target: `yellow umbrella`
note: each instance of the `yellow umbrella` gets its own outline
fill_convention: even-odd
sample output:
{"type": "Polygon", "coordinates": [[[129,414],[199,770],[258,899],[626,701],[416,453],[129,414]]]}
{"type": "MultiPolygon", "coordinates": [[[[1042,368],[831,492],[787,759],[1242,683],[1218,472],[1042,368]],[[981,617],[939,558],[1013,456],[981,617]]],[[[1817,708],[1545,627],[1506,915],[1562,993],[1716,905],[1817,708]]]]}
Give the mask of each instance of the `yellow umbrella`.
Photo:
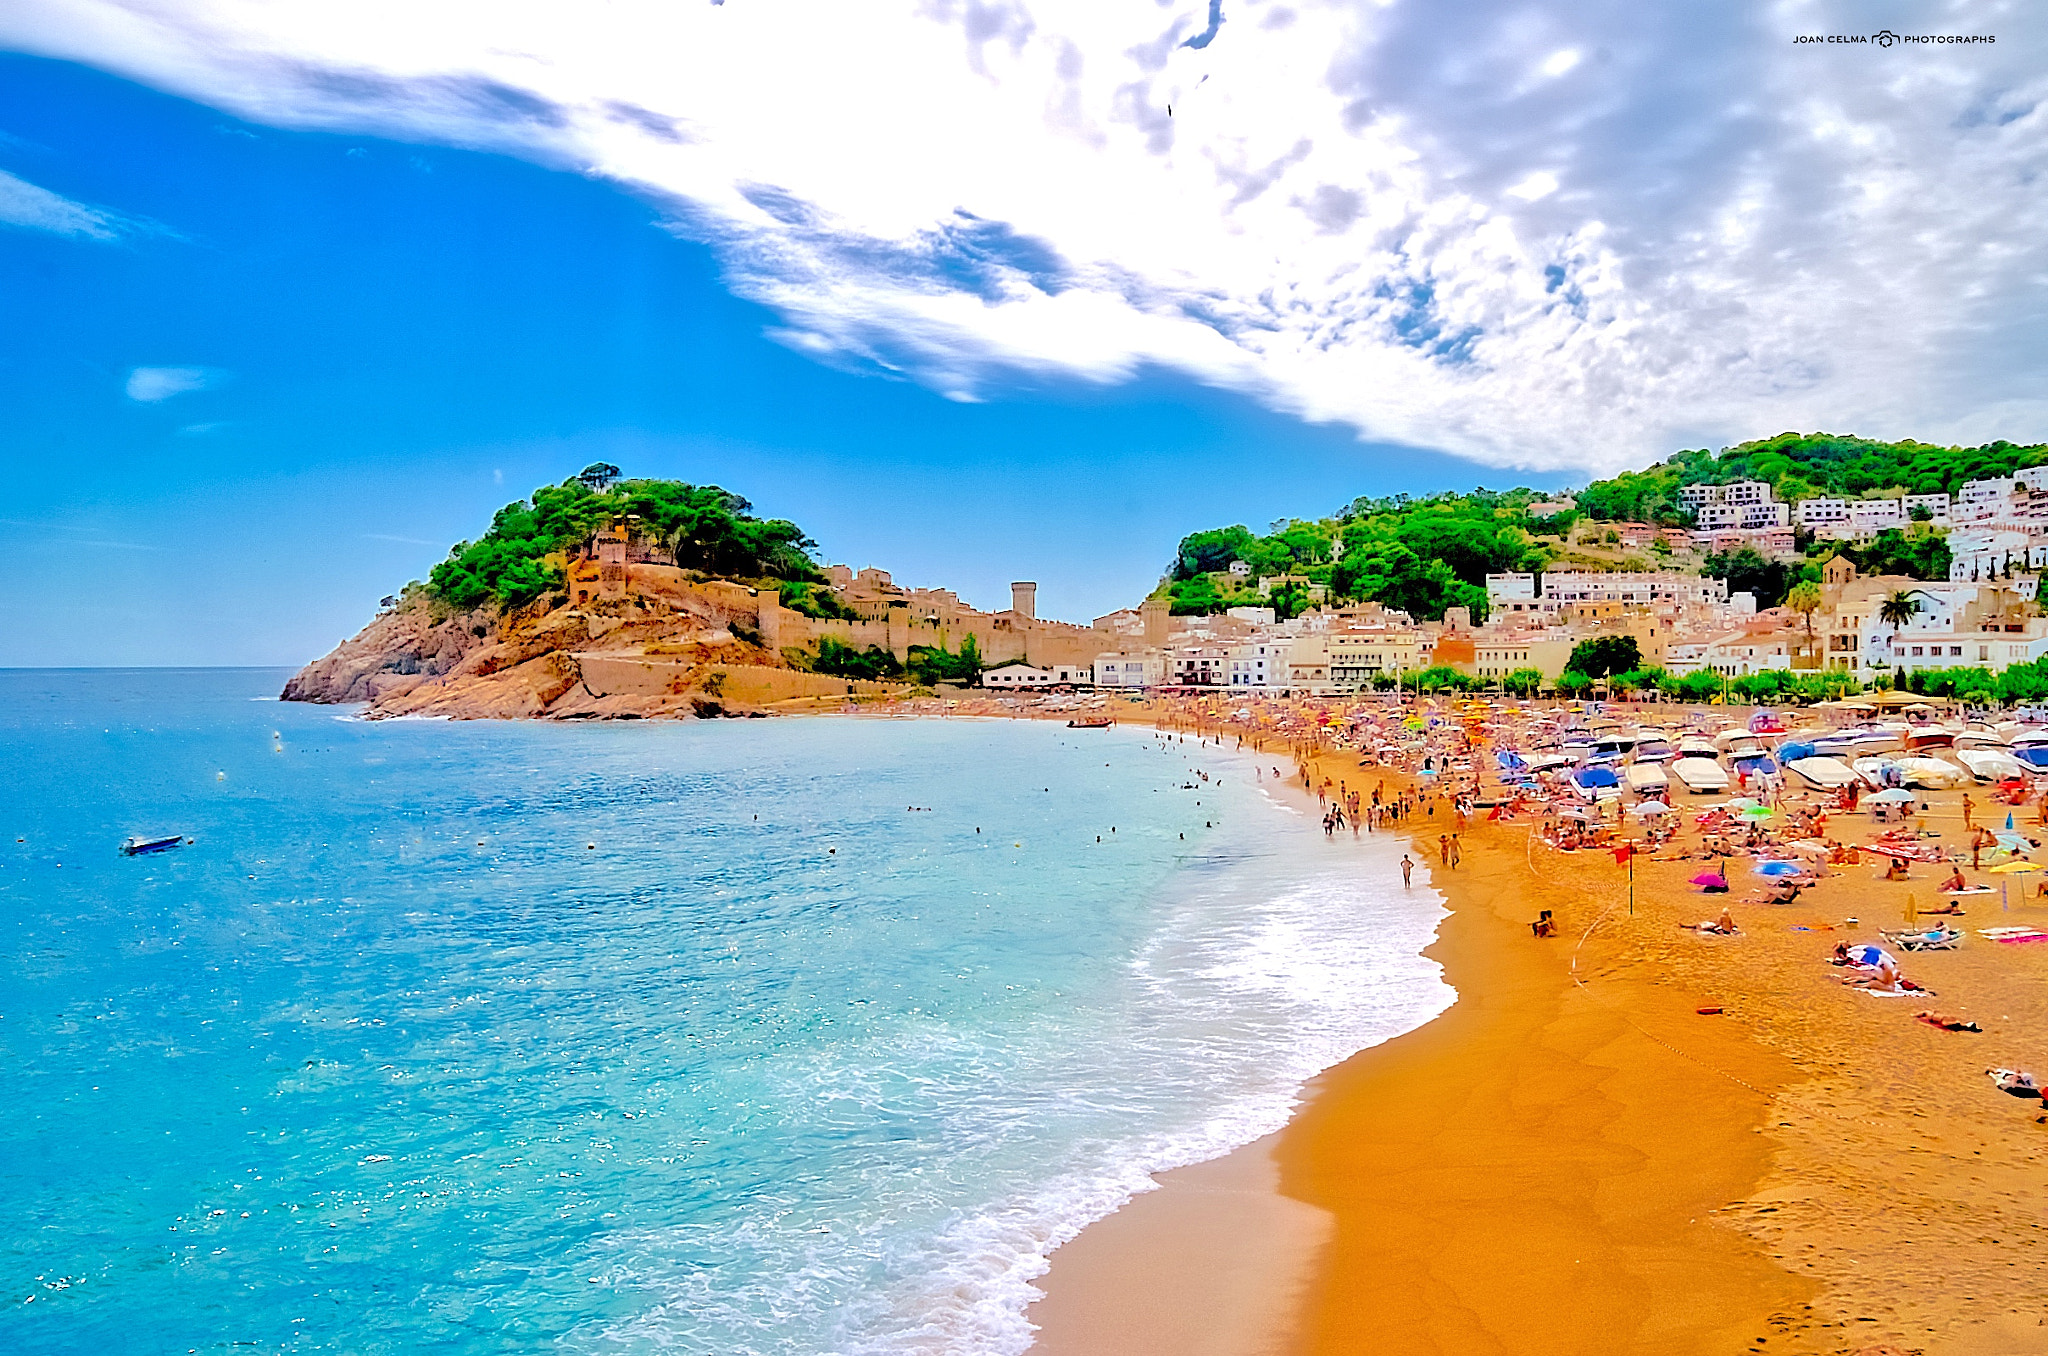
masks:
{"type": "MultiPolygon", "coordinates": [[[[1990,872],[1996,874],[2017,874],[2043,871],[2043,867],[2030,861],[2019,860],[1990,868],[1990,872]]],[[[2009,900],[2007,896],[2005,883],[2001,881],[2001,911],[2009,909],[2009,900]]]]}

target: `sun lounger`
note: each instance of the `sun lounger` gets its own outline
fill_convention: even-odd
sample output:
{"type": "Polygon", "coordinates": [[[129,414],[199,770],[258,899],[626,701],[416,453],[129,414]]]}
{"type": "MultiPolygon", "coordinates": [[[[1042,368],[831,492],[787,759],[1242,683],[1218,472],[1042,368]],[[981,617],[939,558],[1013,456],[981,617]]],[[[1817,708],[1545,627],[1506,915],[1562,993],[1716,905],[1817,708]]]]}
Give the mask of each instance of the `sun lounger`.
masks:
{"type": "Polygon", "coordinates": [[[1908,951],[1948,950],[1957,948],[1964,936],[1960,931],[1944,927],[1936,927],[1924,930],[1893,932],[1880,931],[1880,937],[1908,951]]]}

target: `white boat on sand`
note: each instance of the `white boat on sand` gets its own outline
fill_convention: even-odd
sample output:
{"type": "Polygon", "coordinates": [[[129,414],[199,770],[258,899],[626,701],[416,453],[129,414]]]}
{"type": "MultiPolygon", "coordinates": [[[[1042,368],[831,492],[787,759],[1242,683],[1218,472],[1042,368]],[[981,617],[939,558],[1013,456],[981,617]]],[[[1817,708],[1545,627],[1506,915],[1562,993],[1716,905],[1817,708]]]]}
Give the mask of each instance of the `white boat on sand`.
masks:
{"type": "Polygon", "coordinates": [[[1668,772],[1691,793],[1718,793],[1726,790],[1729,784],[1728,773],[1716,762],[1708,758],[1687,756],[1675,760],[1668,765],[1668,772]]]}

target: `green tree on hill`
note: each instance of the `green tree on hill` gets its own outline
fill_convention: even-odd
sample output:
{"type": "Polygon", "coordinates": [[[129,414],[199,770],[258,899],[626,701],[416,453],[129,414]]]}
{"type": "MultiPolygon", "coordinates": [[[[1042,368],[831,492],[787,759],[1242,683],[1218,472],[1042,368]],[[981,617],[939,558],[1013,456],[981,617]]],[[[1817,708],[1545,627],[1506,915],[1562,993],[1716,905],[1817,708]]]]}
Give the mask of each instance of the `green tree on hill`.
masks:
{"type": "Polygon", "coordinates": [[[1565,666],[1567,671],[1582,674],[1591,680],[1632,671],[1641,666],[1640,645],[1632,635],[1603,635],[1579,642],[1574,648],[1565,666]]]}
{"type": "Polygon", "coordinates": [[[1847,545],[1837,548],[1837,553],[1849,560],[1863,575],[1897,575],[1926,580],[1944,580],[1948,578],[1952,554],[1944,534],[1926,531],[1910,534],[1898,529],[1887,529],[1878,533],[1872,541],[1862,546],[1847,545]]]}
{"type": "Polygon", "coordinates": [[[1710,554],[1702,564],[1703,576],[1726,579],[1730,593],[1747,592],[1754,595],[1759,609],[1775,607],[1783,603],[1793,584],[1801,580],[1803,567],[1763,556],[1751,546],[1744,546],[1732,552],[1710,554]]]}
{"type": "Polygon", "coordinates": [[[636,529],[667,544],[679,566],[729,578],[817,580],[818,574],[810,553],[816,545],[791,521],[755,517],[747,500],[718,487],[663,480],[609,480],[590,472],[617,469],[596,466],[557,485],[540,487],[529,498],[500,508],[482,538],[458,544],[429,575],[428,591],[443,601],[464,610],[492,602],[513,608],[561,586],[562,580],[544,561],[549,554],[582,549],[596,533],[617,521],[637,519],[636,529]]]}

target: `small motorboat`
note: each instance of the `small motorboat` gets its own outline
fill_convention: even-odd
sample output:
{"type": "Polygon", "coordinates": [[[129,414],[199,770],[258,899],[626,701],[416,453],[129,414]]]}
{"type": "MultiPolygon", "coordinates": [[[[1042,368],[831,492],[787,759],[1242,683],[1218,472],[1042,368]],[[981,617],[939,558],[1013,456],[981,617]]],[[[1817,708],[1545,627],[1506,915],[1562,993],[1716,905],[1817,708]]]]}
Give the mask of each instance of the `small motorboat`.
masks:
{"type": "Polygon", "coordinates": [[[2017,778],[2026,778],[2035,770],[2012,753],[2001,749],[1979,748],[1958,748],[1953,755],[1978,781],[1993,782],[2017,778]]]}
{"type": "Polygon", "coordinates": [[[1620,779],[1613,770],[1606,766],[1590,765],[1578,769],[1567,778],[1568,783],[1581,798],[1589,803],[1601,800],[1618,798],[1621,793],[1620,779]]]}
{"type": "Polygon", "coordinates": [[[1907,786],[1929,789],[1950,789],[1964,785],[1970,777],[1962,768],[1943,760],[1925,757],[1905,756],[1895,761],[1907,786]]]}
{"type": "Polygon", "coordinates": [[[1732,759],[1734,769],[1737,774],[1744,777],[1767,776],[1776,776],[1779,770],[1778,764],[1760,748],[1751,752],[1735,754],[1732,759]]]}
{"type": "Polygon", "coordinates": [[[1958,749],[1989,749],[2002,752],[2009,749],[2008,736],[1986,722],[1972,722],[1955,735],[1954,746],[1958,749]]]}
{"type": "Polygon", "coordinates": [[[1652,761],[1634,763],[1625,768],[1623,774],[1629,790],[1640,796],[1659,797],[1667,791],[1669,783],[1661,763],[1652,761]]]}
{"type": "Polygon", "coordinates": [[[1956,744],[1955,732],[1942,728],[1918,728],[1908,732],[1905,738],[1905,748],[1911,753],[1951,747],[1956,744]]]}
{"type": "Polygon", "coordinates": [[[1687,758],[1703,759],[1709,761],[1717,761],[1720,751],[1713,740],[1697,735],[1688,735],[1680,740],[1678,746],[1678,757],[1682,759],[1687,758]]]}
{"type": "Polygon", "coordinates": [[[1711,758],[1686,756],[1669,763],[1668,771],[1689,791],[1695,793],[1725,792],[1729,784],[1727,772],[1711,758]]]}
{"type": "Polygon", "coordinates": [[[1834,757],[1812,755],[1786,760],[1785,766],[1812,786],[1825,790],[1834,790],[1849,786],[1859,780],[1857,773],[1846,763],[1834,757]]]}
{"type": "Polygon", "coordinates": [[[1080,729],[1093,729],[1110,728],[1113,724],[1112,719],[1106,716],[1071,719],[1067,722],[1067,728],[1080,729]]]}
{"type": "Polygon", "coordinates": [[[1640,732],[1634,754],[1635,761],[1639,763],[1668,761],[1676,755],[1670,743],[1662,732],[1647,730],[1640,732]]]}
{"type": "Polygon", "coordinates": [[[123,841],[119,849],[121,856],[133,856],[161,852],[176,848],[188,840],[183,835],[174,834],[166,836],[132,836],[123,841]]]}

